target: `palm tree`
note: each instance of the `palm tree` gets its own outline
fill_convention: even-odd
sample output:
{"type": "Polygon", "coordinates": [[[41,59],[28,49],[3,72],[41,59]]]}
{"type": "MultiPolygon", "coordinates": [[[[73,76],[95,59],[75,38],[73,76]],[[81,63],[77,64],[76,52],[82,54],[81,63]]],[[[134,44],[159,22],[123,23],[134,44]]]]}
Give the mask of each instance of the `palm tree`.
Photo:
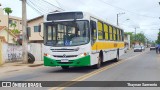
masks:
{"type": "MultiPolygon", "coordinates": [[[[8,31],[9,29],[9,14],[13,12],[12,11],[11,8],[7,7],[3,9],[8,16],[8,31]]],[[[7,36],[8,36],[7,42],[8,41],[9,43],[9,32],[7,36]]]]}
{"type": "Polygon", "coordinates": [[[17,27],[16,23],[11,23],[10,27],[13,27],[15,31],[16,25],[17,27]]]}

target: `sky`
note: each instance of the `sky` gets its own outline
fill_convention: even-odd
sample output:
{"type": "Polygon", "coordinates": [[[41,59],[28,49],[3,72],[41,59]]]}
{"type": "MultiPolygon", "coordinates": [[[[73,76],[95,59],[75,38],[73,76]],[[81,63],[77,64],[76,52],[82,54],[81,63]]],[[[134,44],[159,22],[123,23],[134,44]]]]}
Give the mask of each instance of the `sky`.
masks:
{"type": "MultiPolygon", "coordinates": [[[[159,32],[160,24],[160,18],[159,20],[160,14],[160,6],[158,2],[160,2],[160,0],[45,0],[50,3],[47,3],[42,0],[27,0],[28,4],[27,5],[27,19],[31,19],[33,18],[41,15],[48,12],[54,11],[58,8],[55,7],[59,7],[65,10],[66,11],[83,11],[88,12],[98,17],[103,19],[112,24],[116,25],[116,19],[117,21],[116,15],[120,13],[126,13],[124,14],[119,15],[119,26],[123,28],[125,32],[135,32],[135,27],[137,32],[137,33],[142,32],[146,35],[148,39],[152,40],[156,40],[157,38],[157,33],[159,32]],[[37,10],[33,9],[36,8],[37,8],[37,10]]],[[[14,16],[21,17],[22,15],[22,4],[21,0],[0,0],[0,2],[2,5],[0,8],[8,7],[12,8],[13,12],[11,15],[14,16]]]]}

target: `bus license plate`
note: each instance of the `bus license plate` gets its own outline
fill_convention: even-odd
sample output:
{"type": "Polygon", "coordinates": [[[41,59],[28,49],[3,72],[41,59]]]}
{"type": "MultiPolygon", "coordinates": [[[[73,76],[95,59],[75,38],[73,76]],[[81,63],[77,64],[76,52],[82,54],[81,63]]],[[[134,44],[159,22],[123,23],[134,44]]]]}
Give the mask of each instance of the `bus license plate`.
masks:
{"type": "Polygon", "coordinates": [[[69,60],[67,59],[62,59],[61,62],[69,62],[69,60]]]}

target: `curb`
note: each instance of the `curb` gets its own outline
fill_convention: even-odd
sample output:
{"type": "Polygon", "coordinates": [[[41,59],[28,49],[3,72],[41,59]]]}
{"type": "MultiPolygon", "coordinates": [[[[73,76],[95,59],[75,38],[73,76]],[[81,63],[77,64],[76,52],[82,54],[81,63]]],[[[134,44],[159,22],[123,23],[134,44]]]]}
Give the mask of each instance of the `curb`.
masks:
{"type": "Polygon", "coordinates": [[[42,66],[44,64],[42,63],[40,64],[38,64],[28,65],[28,67],[33,67],[42,66]]]}

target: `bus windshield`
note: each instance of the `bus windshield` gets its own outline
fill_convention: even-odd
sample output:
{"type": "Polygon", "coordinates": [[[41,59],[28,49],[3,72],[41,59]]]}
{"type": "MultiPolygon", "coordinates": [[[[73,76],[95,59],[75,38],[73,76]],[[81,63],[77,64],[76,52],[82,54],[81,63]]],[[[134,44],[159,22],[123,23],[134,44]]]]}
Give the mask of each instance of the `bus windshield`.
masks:
{"type": "Polygon", "coordinates": [[[51,22],[45,23],[45,42],[44,40],[45,45],[50,46],[62,47],[63,46],[74,46],[81,45],[89,43],[90,39],[89,40],[90,35],[89,30],[89,25],[88,21],[84,21],[80,20],[82,21],[67,21],[55,22],[51,22]]]}

